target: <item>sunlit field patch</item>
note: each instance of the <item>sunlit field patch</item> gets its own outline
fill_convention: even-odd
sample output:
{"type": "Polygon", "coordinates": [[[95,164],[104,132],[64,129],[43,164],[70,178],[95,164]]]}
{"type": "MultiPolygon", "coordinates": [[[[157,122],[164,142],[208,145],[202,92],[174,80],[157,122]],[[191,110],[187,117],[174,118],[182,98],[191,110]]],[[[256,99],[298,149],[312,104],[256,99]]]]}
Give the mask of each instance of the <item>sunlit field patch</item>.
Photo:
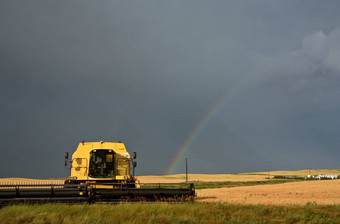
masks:
{"type": "Polygon", "coordinates": [[[304,205],[308,203],[313,203],[325,205],[340,205],[340,179],[336,180],[322,180],[304,181],[287,183],[277,184],[271,184],[252,186],[245,186],[230,188],[208,189],[197,190],[198,201],[213,202],[239,203],[244,204],[259,204],[282,205],[304,205]]]}

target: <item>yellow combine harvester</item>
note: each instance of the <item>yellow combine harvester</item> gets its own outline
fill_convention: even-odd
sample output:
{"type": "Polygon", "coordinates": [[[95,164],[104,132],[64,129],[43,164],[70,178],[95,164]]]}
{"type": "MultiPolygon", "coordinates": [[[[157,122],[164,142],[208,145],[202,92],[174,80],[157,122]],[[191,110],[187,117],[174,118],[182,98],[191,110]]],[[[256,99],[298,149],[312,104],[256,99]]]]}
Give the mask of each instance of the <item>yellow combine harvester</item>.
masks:
{"type": "Polygon", "coordinates": [[[34,184],[16,185],[12,184],[0,185],[0,205],[22,202],[27,203],[49,203],[54,202],[67,203],[90,202],[88,203],[103,202],[136,201],[175,200],[185,201],[195,199],[195,194],[194,185],[191,183],[172,183],[166,184],[162,183],[144,184],[139,182],[134,174],[135,168],[137,164],[136,159],[136,154],[134,151],[132,159],[126,150],[125,145],[120,142],[83,142],[79,143],[77,150],[73,154],[71,159],[69,159],[69,152],[65,153],[65,166],[70,168],[70,177],[66,179],[64,184],[34,184]]]}
{"type": "MultiPolygon", "coordinates": [[[[118,187],[126,186],[135,187],[136,179],[134,176],[134,169],[137,164],[134,160],[136,159],[136,152],[133,153],[133,158],[130,158],[130,154],[126,150],[124,143],[118,142],[102,142],[83,142],[79,144],[77,150],[73,153],[71,161],[71,173],[69,179],[65,180],[65,184],[84,184],[95,185],[98,187],[102,184],[113,183],[118,187]],[[131,166],[133,170],[133,172],[131,176],[131,166]]],[[[65,155],[65,166],[67,167],[69,162],[68,157],[68,151],[65,155]]],[[[106,186],[105,184],[100,187],[106,186]]]]}

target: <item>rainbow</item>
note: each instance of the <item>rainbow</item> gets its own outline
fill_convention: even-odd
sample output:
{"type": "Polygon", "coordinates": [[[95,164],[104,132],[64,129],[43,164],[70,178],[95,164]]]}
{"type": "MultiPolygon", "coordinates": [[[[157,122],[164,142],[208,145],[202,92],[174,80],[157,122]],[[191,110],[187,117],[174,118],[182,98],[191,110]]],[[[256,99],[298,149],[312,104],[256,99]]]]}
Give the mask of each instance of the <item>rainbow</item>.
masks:
{"type": "Polygon", "coordinates": [[[199,135],[203,128],[208,124],[211,119],[222,106],[232,98],[239,89],[249,80],[250,76],[248,76],[250,75],[246,76],[237,83],[233,88],[226,92],[223,96],[219,98],[212,108],[206,113],[200,121],[194,128],[179,148],[176,153],[175,156],[170,163],[167,168],[165,172],[165,175],[169,175],[173,173],[176,169],[177,168],[180,161],[184,156],[190,148],[190,147],[199,135]]]}

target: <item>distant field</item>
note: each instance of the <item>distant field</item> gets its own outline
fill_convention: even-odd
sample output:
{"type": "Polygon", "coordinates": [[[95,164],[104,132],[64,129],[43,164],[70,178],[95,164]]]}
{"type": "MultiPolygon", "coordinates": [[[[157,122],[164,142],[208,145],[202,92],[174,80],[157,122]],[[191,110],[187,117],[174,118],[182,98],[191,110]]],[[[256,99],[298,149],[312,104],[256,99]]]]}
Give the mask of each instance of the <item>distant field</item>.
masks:
{"type": "MultiPolygon", "coordinates": [[[[234,182],[260,181],[266,181],[268,176],[268,172],[257,172],[255,173],[250,173],[228,174],[189,174],[189,181],[199,182],[225,182],[229,181],[234,182]]],[[[310,172],[310,175],[327,174],[333,174],[340,175],[340,169],[326,169],[322,170],[315,170],[285,171],[271,171],[270,175],[272,179],[276,175],[291,176],[295,176],[306,177],[310,172]]],[[[185,174],[178,174],[174,175],[150,176],[138,176],[138,179],[143,183],[174,183],[185,182],[185,174]]],[[[47,180],[36,179],[20,178],[0,178],[0,183],[10,182],[15,183],[31,182],[46,183],[63,183],[65,180],[55,180],[51,179],[47,180]]]]}
{"type": "Polygon", "coordinates": [[[64,180],[62,180],[56,179],[58,180],[50,179],[38,179],[20,178],[1,178],[0,180],[0,184],[64,184],[64,180]]]}
{"type": "MultiPolygon", "coordinates": [[[[263,181],[267,180],[268,174],[267,172],[258,172],[254,173],[250,173],[228,174],[189,174],[189,181],[217,182],[223,182],[230,181],[234,182],[255,181],[263,181]]],[[[275,175],[286,176],[295,176],[304,177],[308,175],[308,174],[313,175],[323,174],[336,175],[340,175],[340,169],[325,169],[323,170],[311,170],[289,171],[271,171],[270,176],[272,179],[275,175]]],[[[162,183],[185,182],[185,174],[177,174],[175,175],[153,176],[143,176],[137,177],[144,183],[162,183]]]]}

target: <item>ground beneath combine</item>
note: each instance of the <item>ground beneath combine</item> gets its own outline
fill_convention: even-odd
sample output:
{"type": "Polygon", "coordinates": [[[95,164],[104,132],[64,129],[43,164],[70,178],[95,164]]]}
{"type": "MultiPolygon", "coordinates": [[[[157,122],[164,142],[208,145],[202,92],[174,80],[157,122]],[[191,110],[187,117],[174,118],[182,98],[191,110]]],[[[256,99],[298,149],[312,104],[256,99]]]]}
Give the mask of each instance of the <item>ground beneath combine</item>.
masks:
{"type": "Polygon", "coordinates": [[[139,184],[138,188],[136,188],[127,184],[124,185],[115,183],[110,183],[100,184],[100,186],[83,184],[66,185],[62,184],[29,184],[0,184],[0,206],[22,203],[29,204],[56,203],[65,203],[69,204],[80,203],[109,203],[132,202],[140,202],[169,201],[174,202],[193,201],[195,198],[195,191],[193,183],[155,183],[139,184]]]}

